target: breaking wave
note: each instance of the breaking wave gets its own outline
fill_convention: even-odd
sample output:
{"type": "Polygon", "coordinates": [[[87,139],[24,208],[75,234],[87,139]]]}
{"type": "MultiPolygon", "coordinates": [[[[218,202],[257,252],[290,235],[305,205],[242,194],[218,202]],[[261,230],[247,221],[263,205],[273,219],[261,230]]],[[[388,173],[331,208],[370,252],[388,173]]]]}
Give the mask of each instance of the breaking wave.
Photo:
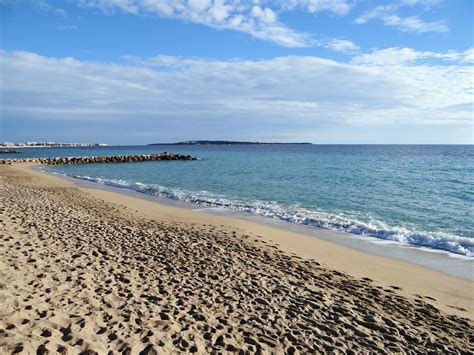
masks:
{"type": "Polygon", "coordinates": [[[339,213],[330,213],[323,211],[310,210],[297,206],[283,206],[276,203],[257,200],[247,201],[214,195],[206,191],[195,192],[187,191],[181,189],[169,188],[154,184],[148,184],[112,179],[105,179],[94,177],[62,174],[75,178],[95,183],[127,189],[159,197],[187,202],[208,207],[217,207],[267,217],[276,218],[288,222],[334,230],[396,242],[446,251],[467,256],[474,256],[474,238],[463,237],[444,232],[434,232],[410,230],[404,227],[397,227],[389,226],[382,221],[372,219],[368,222],[339,213]]]}

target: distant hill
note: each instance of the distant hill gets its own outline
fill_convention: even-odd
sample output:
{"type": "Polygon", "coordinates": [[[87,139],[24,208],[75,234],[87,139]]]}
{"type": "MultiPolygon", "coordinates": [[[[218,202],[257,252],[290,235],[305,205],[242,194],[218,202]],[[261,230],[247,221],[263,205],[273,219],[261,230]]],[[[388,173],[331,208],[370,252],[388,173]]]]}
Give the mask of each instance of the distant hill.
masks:
{"type": "Polygon", "coordinates": [[[158,145],[254,145],[283,144],[298,144],[311,145],[312,143],[303,142],[293,143],[289,143],[267,142],[260,142],[238,141],[214,140],[196,140],[194,141],[185,141],[173,143],[156,143],[148,144],[149,146],[158,145]]]}

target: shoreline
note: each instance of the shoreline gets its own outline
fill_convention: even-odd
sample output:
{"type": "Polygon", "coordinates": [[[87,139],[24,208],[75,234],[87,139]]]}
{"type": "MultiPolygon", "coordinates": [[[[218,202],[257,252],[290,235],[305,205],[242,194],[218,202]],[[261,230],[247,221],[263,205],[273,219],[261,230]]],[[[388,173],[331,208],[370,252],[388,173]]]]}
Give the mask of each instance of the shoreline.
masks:
{"type": "Polygon", "coordinates": [[[305,353],[310,352],[433,352],[452,353],[466,351],[471,347],[469,338],[474,328],[473,283],[419,266],[366,253],[309,236],[240,219],[212,215],[166,205],[116,192],[81,186],[71,181],[35,170],[31,164],[0,166],[0,192],[5,202],[0,209],[0,266],[0,350],[7,352],[69,351],[118,352],[132,353],[219,352],[305,353]]]}
{"type": "Polygon", "coordinates": [[[224,217],[253,222],[258,224],[275,228],[285,231],[300,234],[346,247],[369,254],[410,263],[465,280],[474,281],[474,258],[444,250],[412,245],[373,237],[352,234],[347,232],[328,229],[312,226],[303,225],[272,218],[221,208],[209,207],[183,201],[166,198],[149,194],[124,187],[125,188],[80,179],[64,174],[46,170],[39,166],[36,171],[61,178],[83,187],[88,188],[109,191],[157,203],[162,205],[184,209],[219,217],[224,217]]]}
{"type": "Polygon", "coordinates": [[[277,228],[247,220],[202,213],[180,207],[166,205],[158,202],[154,199],[146,199],[141,196],[134,196],[117,191],[92,187],[81,186],[74,178],[66,179],[59,174],[55,176],[49,173],[37,170],[31,166],[27,166],[26,171],[57,179],[54,183],[61,185],[61,180],[86,191],[108,202],[125,206],[131,206],[138,211],[152,218],[156,217],[193,223],[224,225],[228,228],[241,230],[249,234],[273,243],[283,250],[308,259],[314,259],[324,265],[347,273],[356,277],[368,277],[377,281],[387,287],[394,285],[412,291],[412,294],[427,294],[438,300],[445,300],[445,311],[450,311],[460,315],[466,316],[462,310],[459,314],[453,306],[472,310],[471,317],[474,321],[474,282],[450,275],[408,262],[376,255],[312,236],[277,228]],[[467,291],[462,294],[459,290],[467,291]],[[470,299],[465,295],[471,295],[470,299]],[[454,303],[448,306],[449,302],[454,303]]]}

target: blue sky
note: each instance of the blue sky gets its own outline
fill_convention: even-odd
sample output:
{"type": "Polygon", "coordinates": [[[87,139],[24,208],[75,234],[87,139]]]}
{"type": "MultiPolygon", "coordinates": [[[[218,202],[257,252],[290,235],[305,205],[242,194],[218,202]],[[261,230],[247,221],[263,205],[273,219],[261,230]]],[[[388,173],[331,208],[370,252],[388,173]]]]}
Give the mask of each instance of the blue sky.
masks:
{"type": "Polygon", "coordinates": [[[82,0],[78,1],[28,0],[0,0],[1,40],[0,141],[44,140],[98,142],[117,144],[139,144],[194,139],[222,139],[280,141],[309,141],[317,143],[472,143],[473,103],[473,2],[469,0],[408,0],[392,1],[348,0],[237,0],[82,0]]]}

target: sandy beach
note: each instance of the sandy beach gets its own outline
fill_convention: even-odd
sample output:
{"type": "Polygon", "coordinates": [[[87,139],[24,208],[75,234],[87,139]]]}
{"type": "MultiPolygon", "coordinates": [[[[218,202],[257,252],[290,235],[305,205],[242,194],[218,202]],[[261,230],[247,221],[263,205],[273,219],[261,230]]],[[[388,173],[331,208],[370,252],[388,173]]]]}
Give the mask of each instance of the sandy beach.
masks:
{"type": "Polygon", "coordinates": [[[312,237],[278,229],[248,221],[194,212],[108,191],[83,187],[66,180],[32,170],[32,164],[0,165],[0,353],[81,353],[166,354],[183,352],[198,353],[287,353],[330,352],[355,354],[365,352],[390,353],[413,352],[468,353],[473,351],[474,283],[405,262],[368,254],[312,237]]]}

